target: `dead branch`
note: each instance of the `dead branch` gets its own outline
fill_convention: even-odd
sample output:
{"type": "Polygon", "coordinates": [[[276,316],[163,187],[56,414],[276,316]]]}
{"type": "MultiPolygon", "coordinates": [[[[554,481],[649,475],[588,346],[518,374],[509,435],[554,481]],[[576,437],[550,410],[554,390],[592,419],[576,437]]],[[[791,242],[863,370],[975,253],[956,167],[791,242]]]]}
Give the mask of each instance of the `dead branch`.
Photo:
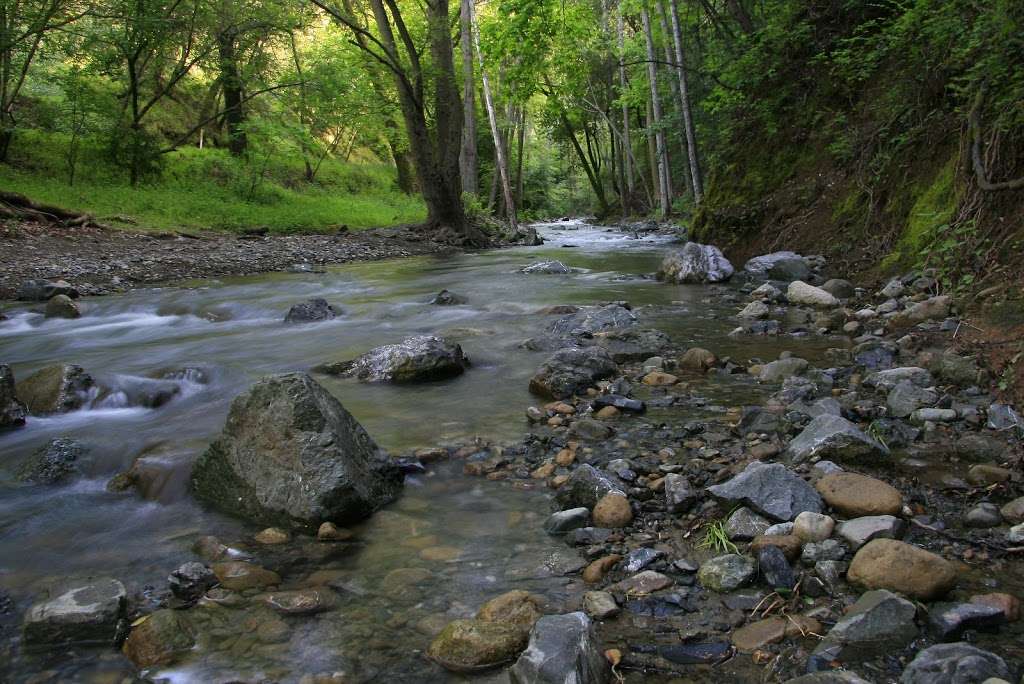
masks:
{"type": "Polygon", "coordinates": [[[971,151],[972,163],[978,185],[982,190],[989,191],[1013,190],[1024,188],[1024,177],[995,183],[989,181],[981,155],[981,136],[980,111],[984,96],[985,89],[981,88],[978,92],[969,115],[969,123],[971,134],[971,151]]]}

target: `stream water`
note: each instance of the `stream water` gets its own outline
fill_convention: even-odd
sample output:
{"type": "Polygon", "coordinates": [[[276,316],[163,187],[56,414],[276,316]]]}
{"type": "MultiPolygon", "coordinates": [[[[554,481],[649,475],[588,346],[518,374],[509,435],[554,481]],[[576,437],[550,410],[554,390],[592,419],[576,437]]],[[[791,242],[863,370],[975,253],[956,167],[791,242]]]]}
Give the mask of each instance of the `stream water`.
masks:
{"type": "MultiPolygon", "coordinates": [[[[12,595],[20,614],[43,582],[58,577],[112,576],[127,584],[130,594],[146,596],[148,587],[165,588],[167,573],[194,556],[189,549],[198,536],[213,534],[227,542],[250,537],[256,530],[192,502],[186,487],[190,463],[221,429],[231,399],[261,375],[312,367],[416,334],[442,334],[461,343],[474,365],[465,375],[453,381],[398,387],[319,377],[382,446],[394,452],[482,436],[491,440],[516,439],[526,431],[523,409],[537,401],[527,393],[528,379],[547,354],[520,349],[520,342],[539,333],[552,318],[539,313],[543,306],[629,300],[645,326],[662,329],[683,345],[706,346],[721,356],[774,359],[784,347],[813,360],[836,341],[823,338],[730,338],[736,306],[700,286],[667,286],[652,280],[669,238],[656,235],[638,239],[614,230],[573,221],[538,226],[545,246],[329,267],[325,273],[267,274],[136,290],[123,295],[87,300],[85,316],[76,320],[47,319],[27,309],[13,309],[0,325],[0,357],[20,377],[56,362],[80,364],[103,386],[127,389],[160,369],[197,367],[208,382],[181,381],[179,395],[158,409],[129,406],[117,392],[81,411],[31,420],[26,427],[0,436],[0,586],[12,595]],[[90,447],[77,480],[55,487],[24,486],[13,480],[18,465],[43,443],[56,436],[70,436],[90,447]],[[107,491],[106,483],[144,450],[163,473],[147,497],[107,491]],[[337,320],[300,327],[281,323],[290,304],[321,296],[345,312],[337,320]],[[557,258],[580,271],[569,275],[526,275],[517,271],[535,260],[557,258]],[[468,305],[439,307],[427,303],[443,287],[469,298],[468,305]]],[[[311,541],[278,561],[286,587],[343,586],[341,607],[313,618],[284,621],[263,607],[198,615],[207,622],[194,656],[158,674],[176,681],[297,680],[305,673],[344,672],[350,681],[442,681],[449,677],[421,656],[437,623],[472,613],[481,602],[512,588],[530,588],[556,604],[567,580],[561,574],[579,560],[572,550],[542,533],[541,523],[550,509],[549,494],[462,476],[457,463],[409,479],[402,499],[357,529],[357,542],[331,553],[311,541]]],[[[102,681],[133,670],[117,652],[58,649],[35,654],[7,645],[11,658],[0,666],[0,678],[102,681]]],[[[708,387],[709,412],[748,402],[756,387],[744,375],[708,387]]]]}

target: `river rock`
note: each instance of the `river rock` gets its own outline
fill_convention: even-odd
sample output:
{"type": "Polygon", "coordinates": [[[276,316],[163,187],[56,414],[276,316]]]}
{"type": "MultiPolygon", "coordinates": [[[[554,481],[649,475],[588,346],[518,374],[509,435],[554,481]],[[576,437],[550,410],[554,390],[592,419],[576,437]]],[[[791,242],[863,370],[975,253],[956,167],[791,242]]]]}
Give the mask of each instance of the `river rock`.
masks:
{"type": "Polygon", "coordinates": [[[947,318],[950,314],[952,303],[952,297],[948,295],[941,295],[913,304],[904,310],[896,313],[890,318],[890,322],[896,327],[909,327],[930,320],[947,318]]]}
{"type": "Polygon", "coordinates": [[[773,361],[762,366],[758,378],[762,382],[780,382],[792,376],[803,374],[807,369],[809,365],[806,360],[796,357],[790,357],[773,361]]]}
{"type": "Polygon", "coordinates": [[[81,317],[82,313],[78,304],[66,295],[58,294],[48,300],[45,307],[44,314],[45,318],[53,318],[76,319],[81,317]]]}
{"type": "Polygon", "coordinates": [[[919,387],[904,380],[894,387],[889,393],[886,399],[886,405],[890,416],[898,418],[907,418],[920,408],[933,406],[939,400],[939,394],[934,390],[919,387]]]}
{"type": "Polygon", "coordinates": [[[1001,514],[1006,521],[1012,524],[1024,523],[1024,495],[1007,503],[1000,510],[1001,514]]]}
{"type": "Polygon", "coordinates": [[[70,365],[52,365],[39,370],[16,384],[16,391],[18,399],[25,404],[29,412],[35,415],[73,411],[82,408],[88,399],[89,392],[94,386],[93,378],[80,366],[70,365]]]}
{"type": "Polygon", "coordinates": [[[17,398],[13,373],[9,365],[0,363],[0,431],[22,426],[26,423],[27,408],[24,403],[17,398]]]}
{"type": "Polygon", "coordinates": [[[796,516],[793,522],[793,529],[792,533],[804,542],[820,542],[830,537],[835,526],[835,521],[830,516],[809,511],[805,511],[796,516]]]}
{"type": "Polygon", "coordinates": [[[583,606],[586,613],[591,617],[600,620],[607,619],[614,616],[620,612],[620,609],[611,593],[603,591],[590,591],[583,594],[583,606]]]}
{"type": "Polygon", "coordinates": [[[336,605],[335,594],[326,588],[307,588],[297,590],[272,592],[263,596],[262,600],[265,605],[283,615],[312,615],[332,610],[336,605]]]}
{"type": "Polygon", "coordinates": [[[680,367],[684,369],[704,372],[714,367],[717,363],[717,359],[713,353],[706,349],[694,347],[689,349],[680,357],[678,362],[680,367]]]}
{"type": "Polygon", "coordinates": [[[756,319],[765,318],[770,314],[770,309],[767,305],[760,301],[753,301],[746,305],[737,315],[740,318],[756,319]]]}
{"type": "Polygon", "coordinates": [[[515,625],[499,622],[491,622],[475,619],[460,619],[449,623],[430,645],[427,651],[428,657],[446,669],[457,672],[477,672],[511,662],[527,645],[529,638],[527,632],[515,625]]]}
{"type": "Polygon", "coordinates": [[[585,338],[579,342],[586,346],[596,346],[604,349],[616,363],[624,363],[634,361],[642,361],[648,358],[656,356],[668,350],[672,345],[671,339],[663,332],[650,329],[613,329],[598,332],[592,335],[589,339],[585,338]]]}
{"type": "Polygon", "coordinates": [[[293,373],[263,378],[233,401],[223,432],[193,464],[191,483],[196,496],[229,513],[259,523],[315,529],[325,520],[341,523],[362,519],[395,498],[402,486],[402,473],[337,399],[305,373],[293,373]]]}
{"type": "Polygon", "coordinates": [[[828,474],[817,481],[815,487],[827,504],[845,516],[852,517],[887,515],[899,515],[902,508],[902,497],[898,490],[880,480],[863,475],[847,472],[828,474]]]}
{"type": "Polygon", "coordinates": [[[41,302],[46,301],[55,296],[62,295],[72,298],[76,298],[80,295],[77,290],[64,280],[51,281],[42,279],[33,279],[22,282],[16,293],[17,300],[41,302]]]}
{"type": "Polygon", "coordinates": [[[754,257],[748,260],[744,265],[744,271],[755,276],[767,276],[768,272],[774,264],[780,261],[790,259],[802,259],[800,255],[791,251],[780,251],[754,257]]]}
{"type": "Polygon", "coordinates": [[[730,541],[749,541],[765,532],[773,523],[744,506],[740,506],[728,518],[725,529],[730,541]]]}
{"type": "Polygon", "coordinates": [[[627,307],[616,304],[599,307],[586,307],[554,322],[550,328],[550,332],[556,335],[581,336],[618,328],[627,328],[636,324],[636,316],[627,307]]]}
{"type": "Polygon", "coordinates": [[[513,590],[500,595],[486,602],[477,612],[476,619],[488,622],[498,622],[515,626],[528,633],[541,616],[542,599],[526,591],[520,590],[513,590]]]}
{"type": "Polygon", "coordinates": [[[665,257],[658,272],[658,278],[670,283],[714,283],[726,281],[734,274],[734,268],[717,247],[691,242],[687,242],[682,249],[672,253],[665,257]]]}
{"type": "Polygon", "coordinates": [[[904,594],[912,598],[926,601],[944,595],[955,585],[957,577],[954,567],[942,557],[913,545],[899,541],[886,539],[876,539],[869,542],[856,553],[847,574],[847,581],[871,589],[886,589],[904,594]]]}
{"type": "Polygon", "coordinates": [[[915,621],[917,609],[913,603],[884,589],[865,592],[828,633],[816,649],[811,659],[826,662],[836,660],[847,662],[861,660],[878,655],[891,653],[905,647],[917,637],[918,631],[915,621]]]}
{"type": "Polygon", "coordinates": [[[545,362],[531,379],[529,388],[532,393],[552,399],[565,399],[577,394],[581,394],[599,380],[609,377],[616,372],[617,366],[607,352],[597,347],[567,348],[558,351],[545,362]]]}
{"type": "Polygon", "coordinates": [[[825,671],[810,673],[791,679],[786,680],[784,684],[873,684],[854,673],[849,671],[837,670],[834,671],[825,671]]]}
{"type": "Polygon", "coordinates": [[[839,300],[827,291],[809,284],[800,280],[796,280],[790,284],[787,289],[786,296],[790,303],[801,306],[807,306],[819,308],[832,308],[840,305],[839,300]]]}
{"type": "Polygon", "coordinates": [[[593,509],[593,521],[595,526],[607,528],[619,528],[628,526],[633,520],[633,515],[628,498],[623,494],[616,492],[609,492],[596,503],[593,509]]]}
{"type": "Polygon", "coordinates": [[[821,288],[835,297],[839,299],[848,299],[856,295],[856,289],[850,281],[841,279],[829,279],[823,284],[821,288]]]}
{"type": "Polygon", "coordinates": [[[243,591],[256,588],[263,588],[280,584],[282,580],[277,573],[255,564],[243,561],[225,561],[212,564],[212,569],[221,586],[232,591],[243,591]]]}
{"type": "Polygon", "coordinates": [[[993,678],[1010,681],[1012,675],[1005,661],[997,655],[962,642],[946,644],[938,644],[920,651],[905,669],[900,678],[900,684],[979,684],[993,678]]]}
{"type": "Polygon", "coordinates": [[[889,392],[902,383],[909,383],[917,387],[924,388],[931,387],[934,383],[933,377],[929,371],[923,368],[911,366],[879,370],[869,374],[864,380],[864,385],[883,391],[889,392]]]}
{"type": "Polygon", "coordinates": [[[37,484],[54,484],[66,478],[77,470],[76,463],[80,457],[86,454],[88,450],[84,445],[74,440],[64,437],[52,439],[33,453],[19,468],[16,476],[19,481],[37,484]]]}
{"type": "Polygon", "coordinates": [[[590,521],[590,510],[584,507],[580,507],[559,511],[551,515],[544,524],[545,531],[553,535],[560,535],[576,529],[586,527],[590,521]]]}
{"type": "Polygon", "coordinates": [[[791,441],[788,448],[788,453],[795,463],[802,463],[812,459],[825,459],[843,463],[885,463],[891,455],[888,448],[862,431],[855,425],[841,416],[826,414],[813,419],[798,436],[791,441]]]}
{"type": "Polygon", "coordinates": [[[537,621],[530,635],[528,647],[509,670],[509,678],[512,684],[604,684],[611,679],[610,665],[602,653],[593,623],[584,612],[576,612],[567,614],[546,616],[537,621]]]}
{"type": "Polygon", "coordinates": [[[725,483],[708,487],[707,492],[730,505],[744,505],[761,514],[780,522],[790,521],[802,511],[822,512],[822,500],[812,486],[781,464],[753,462],[741,473],[725,483]]]}
{"type": "Polygon", "coordinates": [[[195,642],[178,611],[167,609],[161,609],[147,616],[145,620],[134,625],[123,646],[123,652],[134,665],[140,669],[171,664],[181,655],[188,651],[194,646],[195,642]]]}
{"type": "Polygon", "coordinates": [[[313,369],[318,372],[355,378],[364,382],[410,383],[445,379],[461,375],[470,364],[460,345],[435,336],[416,336],[396,344],[382,345],[350,361],[324,364],[313,369]]]}
{"type": "Polygon", "coordinates": [[[836,533],[842,539],[855,551],[871,540],[883,538],[890,539],[898,539],[903,536],[906,526],[904,521],[891,515],[875,515],[854,518],[843,522],[838,525],[836,533]]]}
{"type": "Polygon", "coordinates": [[[990,502],[981,502],[972,508],[963,518],[963,522],[966,527],[977,528],[988,528],[995,527],[1003,523],[1003,519],[998,506],[990,502]]]}
{"type": "Polygon", "coordinates": [[[735,630],[731,636],[732,643],[740,653],[750,654],[769,645],[783,641],[786,635],[787,620],[779,617],[772,617],[750,623],[735,630]]]}
{"type": "Polygon", "coordinates": [[[600,500],[610,493],[615,493],[621,496],[625,496],[623,490],[612,480],[610,476],[588,464],[583,464],[574,470],[567,480],[558,490],[555,497],[557,502],[564,508],[584,507],[592,510],[600,500]]]}
{"type": "Polygon", "coordinates": [[[670,473],[665,476],[663,484],[667,512],[676,514],[686,512],[697,502],[698,494],[690,485],[689,480],[683,475],[676,473],[670,473]]]}
{"type": "Polygon", "coordinates": [[[757,570],[753,559],[737,554],[728,554],[705,561],[701,566],[698,572],[698,579],[703,587],[719,592],[729,592],[748,584],[756,576],[757,570]]]}
{"type": "Polygon", "coordinates": [[[798,257],[794,258],[783,258],[775,260],[769,269],[767,274],[770,279],[783,282],[804,281],[811,277],[812,272],[806,261],[802,258],[798,257]]]}
{"type": "Polygon", "coordinates": [[[757,554],[759,574],[767,585],[774,589],[792,590],[797,585],[797,578],[783,550],[777,546],[766,545],[758,549],[757,554]]]}
{"type": "Polygon", "coordinates": [[[338,315],[338,311],[323,298],[314,298],[307,301],[292,306],[287,313],[284,319],[285,323],[304,323],[315,322],[333,319],[338,315]]]}
{"type": "Polygon", "coordinates": [[[54,592],[51,598],[40,601],[29,608],[24,619],[24,640],[28,644],[50,645],[62,643],[103,643],[112,645],[117,639],[121,622],[125,616],[127,597],[124,585],[115,579],[101,578],[82,585],[54,592]]]}
{"type": "Polygon", "coordinates": [[[569,274],[573,270],[560,261],[554,260],[548,261],[543,261],[521,268],[520,272],[527,274],[569,274]]]}
{"type": "Polygon", "coordinates": [[[439,293],[432,298],[429,303],[433,305],[442,306],[446,306],[463,305],[468,303],[468,299],[460,295],[454,293],[446,289],[442,289],[439,293]]]}
{"type": "Polygon", "coordinates": [[[608,587],[607,590],[613,593],[635,596],[651,594],[673,585],[673,580],[665,575],[651,570],[645,570],[608,587]]]}
{"type": "Polygon", "coordinates": [[[216,584],[218,580],[214,572],[202,563],[195,561],[190,561],[182,565],[168,576],[168,584],[171,591],[174,596],[186,602],[193,602],[199,599],[205,592],[216,584]]]}
{"type": "Polygon", "coordinates": [[[1005,615],[1001,607],[984,604],[966,603],[937,603],[929,607],[928,614],[928,627],[933,636],[940,641],[954,641],[960,639],[966,630],[990,630],[1006,622],[1005,615]]]}

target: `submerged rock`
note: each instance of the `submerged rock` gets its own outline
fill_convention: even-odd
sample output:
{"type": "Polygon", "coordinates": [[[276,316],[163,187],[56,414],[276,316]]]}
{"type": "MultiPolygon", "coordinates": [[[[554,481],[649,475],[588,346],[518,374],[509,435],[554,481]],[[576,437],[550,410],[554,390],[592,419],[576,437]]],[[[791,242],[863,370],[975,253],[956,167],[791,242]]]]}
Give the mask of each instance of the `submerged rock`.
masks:
{"type": "Polygon", "coordinates": [[[52,439],[33,453],[19,468],[17,474],[17,479],[23,482],[38,484],[55,484],[76,471],[76,461],[87,452],[86,447],[77,441],[64,437],[52,439]]]}
{"type": "Polygon", "coordinates": [[[583,464],[572,472],[568,479],[558,490],[555,497],[557,502],[565,509],[581,507],[591,510],[608,494],[613,493],[626,496],[620,487],[610,476],[588,464],[583,464]]]}
{"type": "Polygon", "coordinates": [[[197,497],[228,513],[263,524],[315,528],[326,520],[341,523],[362,519],[395,498],[402,486],[402,474],[360,425],[333,396],[306,374],[294,373],[263,378],[233,401],[223,432],[195,462],[190,483],[197,497]]]}
{"type": "Polygon", "coordinates": [[[285,323],[302,323],[315,322],[333,319],[338,315],[338,311],[323,298],[314,298],[307,301],[292,306],[287,313],[284,319],[285,323]]]}
{"type": "Polygon", "coordinates": [[[610,665],[603,655],[592,621],[584,612],[576,612],[563,615],[546,616],[537,621],[530,635],[528,646],[509,671],[510,681],[514,684],[603,684],[611,679],[610,665]]]}
{"type": "Polygon", "coordinates": [[[617,366],[607,352],[597,347],[568,348],[557,351],[545,362],[531,379],[529,388],[532,393],[552,399],[564,399],[583,392],[600,380],[611,376],[616,372],[617,366]]]}
{"type": "Polygon", "coordinates": [[[365,382],[409,383],[444,379],[454,377],[463,373],[469,364],[460,345],[435,336],[419,336],[407,339],[397,344],[384,345],[373,349],[351,361],[326,364],[313,369],[317,372],[352,377],[365,382]]]}
{"type": "Polygon", "coordinates": [[[93,378],[79,365],[52,365],[39,370],[16,384],[17,398],[26,405],[30,413],[37,415],[73,411],[84,406],[89,396],[89,392],[94,386],[93,378]]]}
{"type": "Polygon", "coordinates": [[[0,364],[0,431],[21,426],[25,424],[27,413],[27,406],[16,397],[14,376],[10,366],[6,364],[0,364]]]}
{"type": "Polygon", "coordinates": [[[671,339],[664,332],[648,329],[614,329],[595,333],[591,338],[581,340],[581,344],[600,347],[606,351],[616,363],[624,363],[632,361],[642,361],[666,352],[672,345],[671,339]]]}
{"type": "Polygon", "coordinates": [[[432,298],[429,303],[433,305],[444,306],[462,305],[468,303],[468,299],[460,295],[454,293],[446,289],[442,289],[439,293],[432,298]]]}
{"type": "Polygon", "coordinates": [[[24,622],[24,636],[26,643],[44,645],[67,643],[115,643],[119,634],[127,603],[127,595],[124,585],[116,579],[102,578],[80,586],[67,589],[46,600],[38,602],[27,611],[24,622]]]}
{"type": "Polygon", "coordinates": [[[195,645],[194,639],[184,623],[184,619],[178,611],[163,609],[148,615],[145,620],[133,627],[123,647],[124,654],[139,668],[145,668],[161,665],[169,665],[195,645]]]}
{"type": "Polygon", "coordinates": [[[688,241],[681,250],[669,254],[663,261],[658,272],[658,278],[670,283],[714,283],[726,281],[734,274],[734,267],[724,256],[719,248],[688,241]]]}

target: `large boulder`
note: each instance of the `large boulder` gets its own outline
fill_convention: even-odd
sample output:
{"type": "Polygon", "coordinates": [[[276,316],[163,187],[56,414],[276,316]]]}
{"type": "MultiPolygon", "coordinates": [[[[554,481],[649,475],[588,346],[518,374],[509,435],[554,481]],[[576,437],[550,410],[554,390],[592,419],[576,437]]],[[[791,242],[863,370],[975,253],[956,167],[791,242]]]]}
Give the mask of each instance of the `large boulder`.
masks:
{"type": "Polygon", "coordinates": [[[449,623],[430,645],[427,652],[428,657],[446,669],[458,672],[472,673],[492,668],[512,661],[528,644],[528,633],[518,625],[502,622],[490,622],[478,619],[460,619],[449,623]]]}
{"type": "Polygon", "coordinates": [[[557,335],[577,336],[591,334],[607,330],[632,327],[636,321],[636,316],[626,307],[616,304],[606,306],[598,307],[585,307],[574,313],[559,319],[551,325],[550,332],[557,335]]]}
{"type": "Polygon", "coordinates": [[[800,513],[806,511],[821,513],[823,506],[821,498],[811,485],[781,464],[773,463],[753,462],[741,473],[725,483],[708,487],[707,492],[730,505],[743,505],[776,521],[787,522],[792,520],[800,513]]]}
{"type": "Polygon", "coordinates": [[[64,479],[76,470],[76,461],[88,451],[81,443],[67,438],[54,438],[34,452],[20,467],[17,473],[17,479],[21,481],[36,484],[54,484],[64,479]]]}
{"type": "Polygon", "coordinates": [[[854,424],[840,416],[829,414],[825,414],[813,419],[796,438],[791,441],[788,450],[794,462],[799,463],[815,458],[844,462],[861,463],[885,463],[891,455],[888,448],[862,431],[854,424]]]}
{"type": "Polygon", "coordinates": [[[365,382],[409,383],[444,379],[462,374],[469,364],[460,345],[435,336],[416,336],[396,344],[384,345],[373,349],[353,360],[319,366],[313,370],[324,373],[352,377],[365,382]]]}
{"type": "Polygon", "coordinates": [[[688,241],[681,250],[672,253],[665,257],[658,272],[658,278],[671,283],[714,283],[726,281],[734,274],[734,268],[717,247],[688,241]]]}
{"type": "Polygon", "coordinates": [[[27,408],[23,402],[18,399],[15,389],[14,375],[9,365],[0,363],[0,431],[21,426],[25,424],[27,412],[27,408]]]}
{"type": "Polygon", "coordinates": [[[752,275],[767,277],[768,273],[775,264],[781,261],[795,259],[803,259],[800,255],[791,251],[780,251],[754,257],[748,260],[744,265],[744,271],[752,275]]]}
{"type": "Polygon", "coordinates": [[[31,414],[42,414],[66,412],[76,410],[85,405],[95,384],[92,377],[79,365],[50,365],[39,370],[16,384],[17,396],[27,407],[31,414]]]}
{"type": "Polygon", "coordinates": [[[554,354],[542,365],[531,379],[529,388],[532,393],[552,399],[563,399],[585,391],[599,380],[609,377],[617,371],[616,364],[605,350],[599,347],[573,348],[561,349],[554,354]]]}
{"type": "Polygon", "coordinates": [[[43,279],[33,279],[25,281],[20,285],[16,295],[18,300],[27,301],[44,302],[57,295],[63,295],[76,299],[79,295],[77,290],[64,280],[51,281],[43,279]]]}
{"type": "Polygon", "coordinates": [[[790,283],[786,293],[786,297],[791,304],[821,308],[829,308],[839,306],[840,302],[837,298],[825,290],[809,284],[800,280],[796,280],[790,283]]]}
{"type": "Polygon", "coordinates": [[[911,598],[927,601],[944,595],[956,584],[957,574],[954,566],[940,556],[910,544],[890,539],[876,539],[869,542],[856,553],[847,573],[847,579],[850,583],[872,589],[885,589],[904,594],[911,598]]]}
{"type": "Polygon", "coordinates": [[[55,590],[49,597],[34,604],[27,612],[24,619],[24,637],[27,644],[50,645],[65,643],[80,643],[115,644],[126,612],[127,596],[125,587],[117,579],[101,578],[85,584],[55,590]]]}
{"type": "Polygon", "coordinates": [[[340,402],[306,374],[294,373],[263,378],[233,401],[224,430],[194,464],[190,483],[197,497],[229,513],[261,524],[315,528],[325,521],[346,523],[363,518],[395,498],[402,486],[402,474],[340,402]]]}
{"type": "Polygon", "coordinates": [[[307,301],[292,306],[287,313],[284,319],[285,323],[302,323],[315,322],[333,319],[338,315],[338,311],[323,298],[314,298],[307,301]]]}
{"type": "Polygon", "coordinates": [[[546,616],[539,619],[531,632],[528,646],[509,671],[509,678],[513,684],[603,684],[610,680],[610,666],[602,653],[593,623],[583,611],[568,614],[546,616]]]}
{"type": "Polygon", "coordinates": [[[596,346],[605,350],[616,363],[624,363],[634,361],[642,361],[665,352],[672,347],[671,339],[663,332],[651,329],[615,329],[596,333],[590,339],[581,339],[581,344],[588,346],[596,346]]]}
{"type": "Polygon", "coordinates": [[[900,684],[980,684],[986,681],[1009,681],[1012,677],[1010,670],[1002,658],[992,653],[963,642],[945,644],[938,644],[920,651],[903,672],[899,680],[900,684]]]}

